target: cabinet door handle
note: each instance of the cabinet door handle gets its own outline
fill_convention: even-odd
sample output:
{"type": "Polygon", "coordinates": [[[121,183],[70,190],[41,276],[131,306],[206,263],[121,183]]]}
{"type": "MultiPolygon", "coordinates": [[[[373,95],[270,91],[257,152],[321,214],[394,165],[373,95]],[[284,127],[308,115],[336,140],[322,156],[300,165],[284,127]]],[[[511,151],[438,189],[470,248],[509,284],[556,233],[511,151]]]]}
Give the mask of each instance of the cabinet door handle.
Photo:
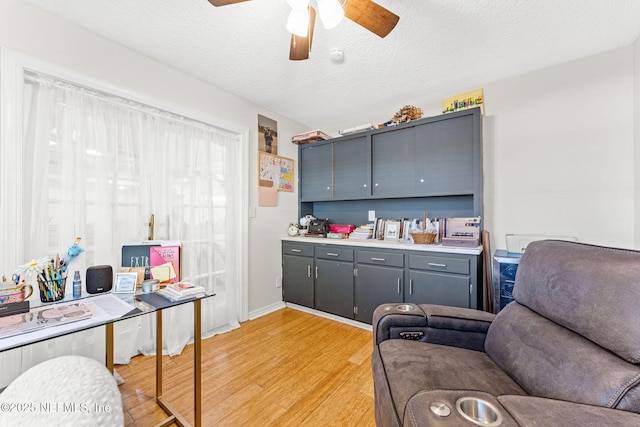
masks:
{"type": "Polygon", "coordinates": [[[399,277],[397,280],[397,293],[400,294],[401,292],[401,280],[399,277]]]}
{"type": "Polygon", "coordinates": [[[386,259],[385,258],[371,257],[371,260],[374,261],[382,262],[386,262],[386,259]]]}
{"type": "Polygon", "coordinates": [[[311,279],[311,265],[308,265],[307,274],[309,279],[310,277],[311,279]]]}
{"type": "Polygon", "coordinates": [[[438,267],[445,268],[448,266],[445,264],[437,263],[433,263],[429,262],[428,265],[432,267],[438,267]]]}
{"type": "Polygon", "coordinates": [[[409,286],[409,294],[412,295],[413,295],[413,279],[410,279],[409,286]]]}
{"type": "Polygon", "coordinates": [[[325,255],[333,257],[337,257],[340,255],[336,253],[328,253],[325,255]]]}
{"type": "Polygon", "coordinates": [[[315,269],[315,279],[318,279],[318,266],[316,266],[315,269]]]}
{"type": "Polygon", "coordinates": [[[301,253],[303,251],[300,249],[291,249],[291,252],[297,253],[301,253]]]}

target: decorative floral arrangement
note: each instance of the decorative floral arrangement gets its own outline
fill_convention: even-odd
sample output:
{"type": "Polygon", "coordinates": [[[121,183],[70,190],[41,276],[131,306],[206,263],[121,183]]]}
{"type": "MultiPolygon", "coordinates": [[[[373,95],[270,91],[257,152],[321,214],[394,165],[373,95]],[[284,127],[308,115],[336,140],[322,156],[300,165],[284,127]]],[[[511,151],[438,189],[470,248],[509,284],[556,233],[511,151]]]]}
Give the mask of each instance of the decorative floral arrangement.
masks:
{"type": "Polygon", "coordinates": [[[18,278],[22,278],[23,282],[25,276],[31,276],[35,275],[36,277],[44,272],[53,261],[51,257],[39,257],[41,258],[34,259],[20,266],[16,269],[15,274],[18,278]]]}
{"type": "Polygon", "coordinates": [[[412,105],[406,105],[396,112],[391,120],[392,124],[397,125],[397,124],[409,122],[413,120],[421,118],[423,113],[421,109],[412,105]]]}

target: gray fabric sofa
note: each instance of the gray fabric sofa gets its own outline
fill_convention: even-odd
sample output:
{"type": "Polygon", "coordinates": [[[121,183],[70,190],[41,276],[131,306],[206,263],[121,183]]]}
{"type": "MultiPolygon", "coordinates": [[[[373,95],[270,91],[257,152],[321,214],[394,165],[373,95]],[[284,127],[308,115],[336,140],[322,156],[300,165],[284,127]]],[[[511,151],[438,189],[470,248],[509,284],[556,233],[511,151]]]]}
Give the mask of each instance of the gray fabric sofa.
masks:
{"type": "Polygon", "coordinates": [[[378,427],[395,426],[583,426],[640,426],[640,252],[570,242],[546,240],[530,243],[519,265],[513,295],[515,300],[496,315],[480,311],[434,305],[386,304],[377,308],[373,317],[374,348],[372,357],[375,397],[375,414],[378,427]]]}

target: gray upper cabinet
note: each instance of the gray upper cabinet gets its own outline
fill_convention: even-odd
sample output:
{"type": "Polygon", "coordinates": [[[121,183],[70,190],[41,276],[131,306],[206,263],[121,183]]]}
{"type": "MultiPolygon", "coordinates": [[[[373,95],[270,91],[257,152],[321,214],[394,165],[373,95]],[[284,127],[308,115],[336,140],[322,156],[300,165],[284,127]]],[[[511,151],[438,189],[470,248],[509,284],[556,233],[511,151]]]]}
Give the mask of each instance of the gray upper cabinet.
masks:
{"type": "Polygon", "coordinates": [[[338,140],[333,143],[333,177],[334,187],[333,198],[339,200],[364,198],[370,196],[370,182],[369,153],[367,139],[364,135],[360,137],[342,140],[338,140]]]}
{"type": "Polygon", "coordinates": [[[415,161],[415,193],[425,195],[456,194],[471,194],[474,190],[474,178],[477,166],[474,162],[473,129],[473,116],[464,116],[453,119],[440,121],[415,127],[416,152],[414,157],[415,161]]]}
{"type": "Polygon", "coordinates": [[[305,166],[300,175],[300,201],[313,200],[330,200],[333,196],[332,157],[332,144],[320,145],[309,144],[301,147],[299,152],[300,164],[305,166]]]}
{"type": "Polygon", "coordinates": [[[413,128],[405,128],[378,134],[372,135],[371,142],[372,195],[376,197],[390,197],[414,195],[415,169],[414,165],[415,151],[415,133],[413,128]]]}
{"type": "MultiPolygon", "coordinates": [[[[312,214],[325,215],[324,208],[329,208],[328,214],[336,215],[335,206],[321,205],[324,201],[335,202],[371,201],[375,204],[385,200],[432,198],[431,206],[425,204],[423,209],[443,215],[482,216],[482,129],[480,112],[478,108],[470,110],[421,119],[394,127],[389,127],[300,146],[299,151],[299,164],[301,215],[312,214]],[[450,198],[444,202],[442,197],[450,198]]],[[[363,209],[355,204],[346,208],[363,209]]],[[[385,206],[381,205],[376,210],[385,210],[385,206]]],[[[374,204],[368,209],[376,209],[374,204]]]]}

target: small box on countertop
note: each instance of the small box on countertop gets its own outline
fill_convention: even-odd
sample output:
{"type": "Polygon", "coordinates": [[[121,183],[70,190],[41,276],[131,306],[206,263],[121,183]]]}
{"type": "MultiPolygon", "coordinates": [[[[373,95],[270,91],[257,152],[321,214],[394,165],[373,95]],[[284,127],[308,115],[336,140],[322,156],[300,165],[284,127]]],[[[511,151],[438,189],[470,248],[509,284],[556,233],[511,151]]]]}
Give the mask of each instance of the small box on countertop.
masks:
{"type": "Polygon", "coordinates": [[[442,226],[443,230],[441,242],[443,246],[472,247],[476,247],[480,245],[480,231],[481,217],[472,217],[470,218],[444,218],[442,226]]]}
{"type": "Polygon", "coordinates": [[[354,225],[346,224],[330,224],[329,227],[329,231],[333,233],[345,234],[349,234],[355,230],[355,226],[354,225]]]}
{"type": "Polygon", "coordinates": [[[340,239],[347,238],[348,236],[348,234],[340,233],[328,232],[326,237],[329,239],[340,239]]]}

